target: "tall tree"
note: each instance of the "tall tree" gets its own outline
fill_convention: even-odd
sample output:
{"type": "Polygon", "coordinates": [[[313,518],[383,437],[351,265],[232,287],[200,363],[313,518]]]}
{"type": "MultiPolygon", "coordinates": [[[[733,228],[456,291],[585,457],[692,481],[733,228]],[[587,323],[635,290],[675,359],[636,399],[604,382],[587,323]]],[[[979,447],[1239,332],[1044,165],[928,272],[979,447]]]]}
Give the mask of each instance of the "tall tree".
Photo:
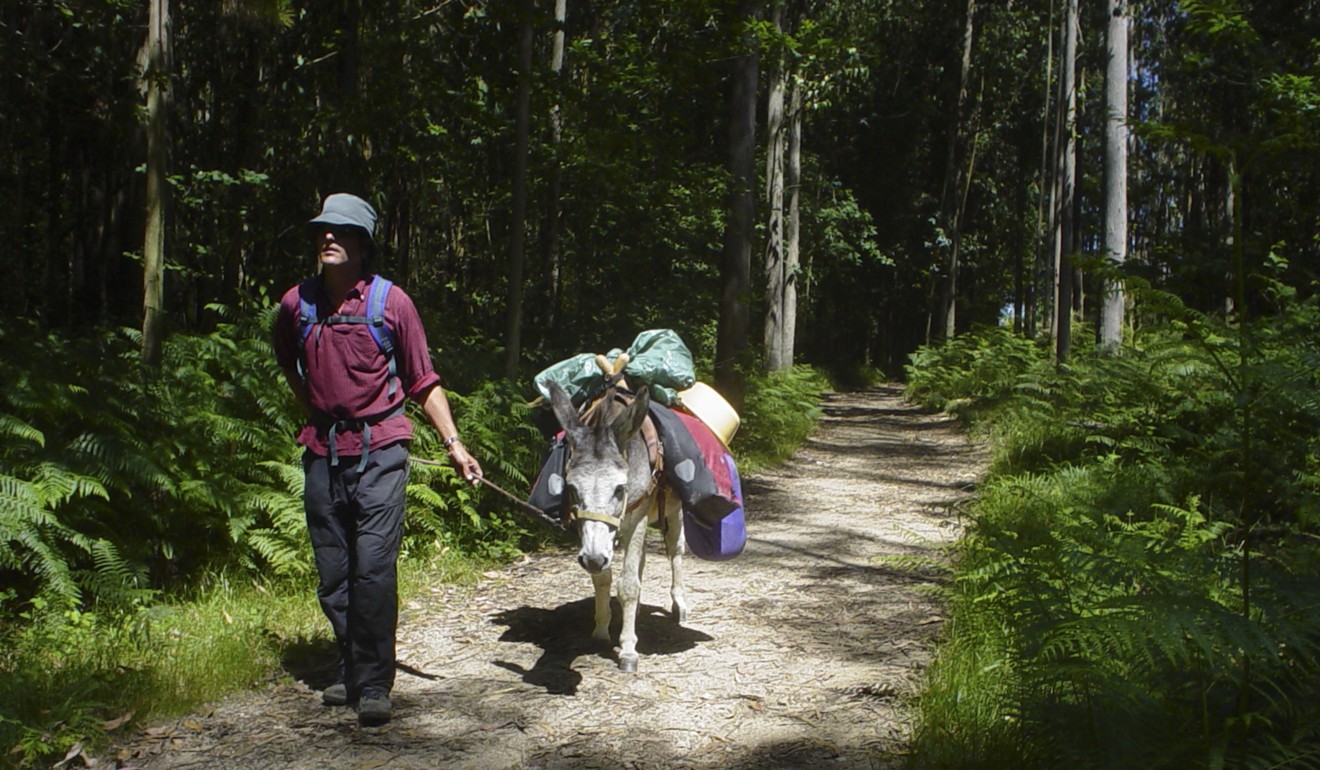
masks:
{"type": "Polygon", "coordinates": [[[1117,274],[1127,257],[1127,179],[1128,131],[1127,84],[1129,75],[1128,52],[1128,25],[1127,0],[1110,0],[1107,34],[1106,105],[1104,170],[1105,190],[1104,221],[1104,251],[1115,269],[1113,277],[1106,282],[1100,318],[1099,336],[1101,348],[1109,352],[1117,352],[1122,342],[1124,315],[1124,287],[1117,274]]]}
{"type": "Polygon", "coordinates": [[[522,0],[519,27],[519,48],[514,161],[514,172],[508,258],[508,282],[504,366],[505,379],[513,380],[517,378],[521,354],[521,338],[523,311],[523,283],[525,263],[525,231],[530,120],[530,99],[533,44],[533,0],[522,0]]]}
{"type": "Polygon", "coordinates": [[[1028,290],[1026,318],[1026,335],[1033,339],[1036,335],[1038,322],[1043,322],[1053,341],[1054,327],[1051,304],[1057,291],[1055,284],[1054,246],[1057,241],[1056,230],[1058,184],[1057,165],[1050,150],[1058,141],[1058,121],[1049,119],[1051,104],[1057,104],[1058,87],[1053,70],[1055,34],[1055,0],[1048,0],[1049,12],[1045,32],[1046,48],[1044,56],[1040,144],[1041,151],[1039,176],[1040,180],[1036,222],[1036,228],[1039,239],[1036,257],[1036,273],[1044,279],[1038,289],[1036,280],[1028,281],[1028,290]],[[1052,125],[1054,129],[1054,142],[1050,141],[1052,125]],[[1040,308],[1041,302],[1047,306],[1040,308]]]}
{"type": "MultiPolygon", "coordinates": [[[[785,166],[789,128],[785,120],[785,100],[790,74],[788,58],[783,46],[775,45],[776,55],[769,77],[766,113],[767,125],[767,139],[765,187],[768,216],[764,269],[765,273],[765,312],[764,331],[765,369],[771,372],[783,371],[791,366],[791,359],[785,360],[784,340],[785,330],[784,307],[784,290],[786,283],[786,249],[785,166]]],[[[771,22],[775,30],[777,42],[783,39],[786,0],[775,0],[771,10],[771,22]]]]}
{"type": "Polygon", "coordinates": [[[791,85],[788,114],[789,128],[788,157],[785,172],[785,193],[788,199],[785,224],[784,279],[782,293],[783,316],[781,354],[786,369],[794,364],[797,317],[797,295],[800,260],[801,210],[801,165],[804,112],[801,78],[793,77],[791,85]]]}
{"type": "Polygon", "coordinates": [[[750,268],[754,228],[755,152],[755,133],[759,61],[754,29],[758,8],[757,0],[740,0],[733,24],[738,30],[739,50],[734,59],[729,104],[730,115],[726,150],[729,175],[728,203],[729,217],[724,229],[721,268],[722,287],[715,367],[716,386],[736,410],[741,408],[745,394],[744,375],[741,368],[749,345],[749,318],[750,268]]]}
{"type": "Polygon", "coordinates": [[[547,334],[553,334],[558,316],[560,269],[560,225],[563,178],[562,157],[562,112],[559,100],[563,87],[563,72],[566,35],[567,0],[555,0],[555,14],[550,67],[552,75],[552,90],[556,98],[549,111],[550,139],[550,165],[549,180],[542,232],[542,259],[545,287],[543,295],[544,305],[542,310],[543,326],[547,334]]]}
{"type": "Polygon", "coordinates": [[[968,127],[966,117],[975,34],[976,0],[967,0],[962,43],[960,74],[953,119],[949,131],[943,187],[941,198],[941,222],[948,244],[948,253],[942,302],[944,313],[943,333],[946,340],[952,338],[956,332],[956,313],[961,236],[961,221],[964,181],[959,155],[960,149],[967,144],[968,127]]]}
{"type": "Polygon", "coordinates": [[[143,296],[142,359],[144,364],[155,366],[160,360],[164,332],[162,307],[166,240],[166,213],[169,195],[168,182],[168,143],[167,120],[170,107],[170,80],[173,70],[172,31],[169,0],[151,0],[142,79],[146,88],[147,151],[146,174],[146,216],[143,252],[143,296]]]}
{"type": "Polygon", "coordinates": [[[1054,255],[1055,317],[1054,329],[1056,357],[1061,362],[1067,360],[1071,346],[1071,325],[1073,309],[1073,282],[1071,253],[1073,247],[1075,222],[1076,166],[1076,65],[1079,24],[1078,0],[1065,0],[1065,12],[1063,18],[1063,44],[1061,52],[1059,118],[1059,140],[1056,146],[1056,164],[1059,194],[1055,202],[1056,207],[1054,255]]]}

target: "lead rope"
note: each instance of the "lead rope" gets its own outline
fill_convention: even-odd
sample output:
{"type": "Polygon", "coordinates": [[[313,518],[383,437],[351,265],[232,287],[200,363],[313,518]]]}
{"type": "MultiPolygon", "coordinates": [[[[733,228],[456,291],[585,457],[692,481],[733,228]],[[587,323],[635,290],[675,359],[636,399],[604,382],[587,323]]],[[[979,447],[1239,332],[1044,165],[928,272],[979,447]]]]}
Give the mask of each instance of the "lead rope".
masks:
{"type": "MultiPolygon", "coordinates": [[[[523,512],[529,514],[540,522],[561,530],[565,528],[559,520],[547,514],[544,510],[533,505],[496,484],[483,476],[478,476],[477,480],[516,503],[523,512]]],[[[421,458],[410,457],[409,461],[417,464],[435,467],[453,467],[449,464],[421,458]]]]}

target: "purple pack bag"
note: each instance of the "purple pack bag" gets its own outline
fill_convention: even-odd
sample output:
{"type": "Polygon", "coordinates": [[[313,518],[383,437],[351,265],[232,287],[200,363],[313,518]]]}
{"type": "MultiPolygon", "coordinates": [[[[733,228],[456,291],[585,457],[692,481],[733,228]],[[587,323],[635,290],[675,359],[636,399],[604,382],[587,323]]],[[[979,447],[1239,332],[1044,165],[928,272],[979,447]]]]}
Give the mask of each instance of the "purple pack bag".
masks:
{"type": "Polygon", "coordinates": [[[733,458],[726,453],[724,457],[731,478],[733,491],[740,504],[733,511],[724,516],[712,526],[706,526],[693,514],[684,509],[684,535],[689,551],[698,558],[711,561],[723,561],[732,559],[742,552],[746,543],[746,530],[740,479],[733,458]]]}

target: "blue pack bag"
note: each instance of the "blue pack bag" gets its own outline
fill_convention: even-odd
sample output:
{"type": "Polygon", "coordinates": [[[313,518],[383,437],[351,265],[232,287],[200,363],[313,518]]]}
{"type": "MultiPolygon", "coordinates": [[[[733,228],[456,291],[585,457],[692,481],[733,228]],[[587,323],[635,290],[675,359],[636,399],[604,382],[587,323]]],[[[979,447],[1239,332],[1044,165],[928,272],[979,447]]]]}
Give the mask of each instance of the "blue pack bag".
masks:
{"type": "Polygon", "coordinates": [[[744,549],[747,538],[740,480],[733,458],[726,453],[724,457],[731,478],[733,490],[739,503],[735,509],[710,526],[705,524],[695,515],[684,508],[684,538],[690,552],[696,557],[710,561],[726,561],[738,556],[744,549]]]}

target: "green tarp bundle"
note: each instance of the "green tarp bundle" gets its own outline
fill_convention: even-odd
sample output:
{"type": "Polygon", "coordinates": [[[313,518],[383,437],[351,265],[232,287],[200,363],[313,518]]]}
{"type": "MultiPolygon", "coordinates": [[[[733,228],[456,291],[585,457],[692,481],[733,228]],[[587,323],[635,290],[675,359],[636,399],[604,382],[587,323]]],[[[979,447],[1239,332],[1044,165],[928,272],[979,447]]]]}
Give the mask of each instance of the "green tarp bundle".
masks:
{"type": "MultiPolygon", "coordinates": [[[[652,399],[668,406],[677,403],[677,392],[691,387],[696,381],[693,359],[690,352],[679,336],[670,329],[658,329],[641,332],[626,351],[615,349],[604,355],[612,364],[625,351],[630,359],[622,372],[635,391],[644,386],[648,388],[652,399]]],[[[534,382],[539,392],[548,400],[549,392],[546,383],[552,381],[559,385],[577,406],[592,399],[604,390],[606,383],[604,374],[596,362],[596,353],[582,353],[553,365],[536,375],[534,382]]]]}

